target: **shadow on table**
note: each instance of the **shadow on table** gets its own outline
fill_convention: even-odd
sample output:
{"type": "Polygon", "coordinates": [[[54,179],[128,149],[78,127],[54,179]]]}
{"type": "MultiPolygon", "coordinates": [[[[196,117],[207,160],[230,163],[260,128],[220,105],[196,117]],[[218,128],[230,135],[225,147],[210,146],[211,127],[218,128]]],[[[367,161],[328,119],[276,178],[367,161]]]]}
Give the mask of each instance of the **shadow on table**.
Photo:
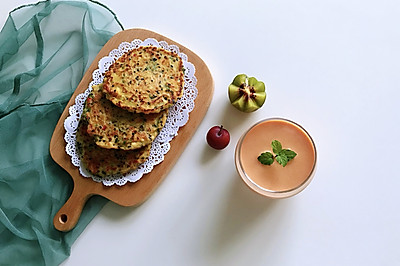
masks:
{"type": "Polygon", "coordinates": [[[238,127],[245,122],[250,119],[253,113],[246,113],[238,110],[233,106],[228,101],[223,112],[222,112],[220,120],[221,122],[224,126],[226,128],[230,131],[235,132],[238,127]]]}
{"type": "Polygon", "coordinates": [[[138,206],[134,206],[128,207],[121,206],[111,201],[107,203],[107,205],[103,208],[106,208],[106,211],[102,211],[101,213],[105,219],[112,221],[119,222],[130,217],[132,214],[132,212],[136,211],[138,206]]]}
{"type": "MultiPolygon", "coordinates": [[[[222,198],[225,200],[221,203],[218,217],[220,218],[215,223],[212,243],[209,243],[210,252],[217,253],[214,255],[223,255],[227,249],[236,249],[241,246],[250,245],[255,248],[260,247],[259,252],[265,252],[270,244],[273,248],[273,239],[281,231],[280,227],[283,227],[286,223],[288,211],[287,205],[288,201],[284,199],[269,199],[258,194],[249,189],[237,174],[231,178],[230,187],[227,188],[226,194],[222,198]],[[281,208],[277,211],[276,212],[276,208],[281,208]],[[262,246],[257,245],[262,244],[262,246]]],[[[257,250],[253,250],[254,254],[257,254],[257,250]]]]}

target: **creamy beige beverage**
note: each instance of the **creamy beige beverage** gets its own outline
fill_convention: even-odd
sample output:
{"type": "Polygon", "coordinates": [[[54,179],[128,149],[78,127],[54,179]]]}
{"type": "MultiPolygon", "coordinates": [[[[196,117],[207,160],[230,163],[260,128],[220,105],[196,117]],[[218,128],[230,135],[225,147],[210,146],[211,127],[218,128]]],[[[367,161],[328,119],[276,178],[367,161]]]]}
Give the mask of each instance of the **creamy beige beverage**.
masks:
{"type": "Polygon", "coordinates": [[[236,153],[236,162],[239,173],[247,184],[254,189],[263,194],[263,190],[275,192],[283,192],[297,189],[301,190],[306,186],[314,171],[316,160],[316,155],[315,146],[311,138],[306,131],[296,124],[290,121],[281,119],[270,119],[261,122],[252,127],[242,138],[239,142],[236,153]],[[263,165],[256,158],[262,153],[268,151],[272,152],[271,141],[276,140],[281,142],[283,149],[289,149],[294,151],[298,154],[294,159],[290,160],[285,168],[276,161],[271,165],[263,165]]]}

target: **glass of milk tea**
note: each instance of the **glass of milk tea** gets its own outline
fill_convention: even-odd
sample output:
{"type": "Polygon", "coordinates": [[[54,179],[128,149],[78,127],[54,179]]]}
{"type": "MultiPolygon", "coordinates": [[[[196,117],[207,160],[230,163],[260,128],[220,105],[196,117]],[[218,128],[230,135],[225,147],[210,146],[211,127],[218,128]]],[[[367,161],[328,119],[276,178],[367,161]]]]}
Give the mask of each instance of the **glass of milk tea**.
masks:
{"type": "Polygon", "coordinates": [[[258,122],[252,126],[242,135],[237,144],[235,152],[235,162],[237,171],[247,186],[256,192],[264,196],[271,198],[285,198],[293,196],[305,189],[311,181],[316,170],[317,154],[315,143],[308,132],[298,124],[287,119],[279,118],[270,118],[258,122]],[[282,144],[282,148],[294,151],[297,155],[284,167],[275,160],[271,165],[265,165],[258,161],[258,156],[264,152],[270,152],[274,155],[271,145],[273,140],[277,140],[282,144]]]}

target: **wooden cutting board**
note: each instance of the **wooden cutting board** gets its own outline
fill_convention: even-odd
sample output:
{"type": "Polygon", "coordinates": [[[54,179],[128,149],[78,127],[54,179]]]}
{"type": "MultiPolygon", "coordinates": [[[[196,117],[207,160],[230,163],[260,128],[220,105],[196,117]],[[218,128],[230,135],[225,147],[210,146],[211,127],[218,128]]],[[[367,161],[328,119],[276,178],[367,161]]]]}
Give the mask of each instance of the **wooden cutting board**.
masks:
{"type": "Polygon", "coordinates": [[[105,45],[98,54],[82,79],[67,105],[58,122],[54,131],[50,144],[50,153],[55,162],[57,163],[69,173],[73,180],[74,186],[71,196],[54,217],[53,222],[56,229],[60,231],[68,231],[72,229],[78,221],[83,208],[87,200],[94,195],[100,195],[122,206],[133,206],[143,203],[157,187],[166,176],[176,162],[205,115],[210,104],[212,98],[214,86],[212,77],[210,71],[200,57],[185,47],[166,37],[154,32],[143,29],[128,29],[120,32],[113,36],[105,45]],[[197,79],[197,83],[198,95],[195,101],[195,107],[190,114],[189,119],[186,125],[179,129],[178,134],[170,143],[171,147],[168,153],[166,154],[163,162],[153,168],[151,172],[145,175],[138,181],[134,183],[129,182],[123,186],[114,185],[110,187],[105,186],[101,183],[95,182],[90,178],[86,178],[80,175],[78,168],[74,166],[71,162],[70,156],[66,154],[64,137],[65,133],[64,122],[68,114],[69,107],[74,104],[76,96],[87,89],[92,79],[92,72],[97,68],[98,61],[103,57],[108,55],[110,51],[118,47],[120,43],[125,41],[130,42],[135,39],[139,39],[143,40],[147,38],[153,38],[159,41],[166,41],[169,45],[174,44],[178,46],[181,52],[185,53],[188,57],[188,61],[195,65],[195,75],[197,79]]]}

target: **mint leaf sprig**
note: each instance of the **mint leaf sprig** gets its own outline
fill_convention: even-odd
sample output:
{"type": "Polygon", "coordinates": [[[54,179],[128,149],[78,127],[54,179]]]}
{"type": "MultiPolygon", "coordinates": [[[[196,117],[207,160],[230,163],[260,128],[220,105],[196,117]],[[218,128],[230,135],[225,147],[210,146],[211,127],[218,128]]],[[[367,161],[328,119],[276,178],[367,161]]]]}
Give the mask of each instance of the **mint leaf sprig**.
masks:
{"type": "Polygon", "coordinates": [[[270,152],[269,151],[261,153],[258,157],[258,161],[264,165],[271,165],[274,161],[276,158],[276,161],[284,167],[285,167],[290,160],[294,159],[297,154],[297,153],[289,149],[283,149],[281,143],[277,140],[273,140],[271,144],[272,150],[275,155],[275,156],[270,152]]]}

